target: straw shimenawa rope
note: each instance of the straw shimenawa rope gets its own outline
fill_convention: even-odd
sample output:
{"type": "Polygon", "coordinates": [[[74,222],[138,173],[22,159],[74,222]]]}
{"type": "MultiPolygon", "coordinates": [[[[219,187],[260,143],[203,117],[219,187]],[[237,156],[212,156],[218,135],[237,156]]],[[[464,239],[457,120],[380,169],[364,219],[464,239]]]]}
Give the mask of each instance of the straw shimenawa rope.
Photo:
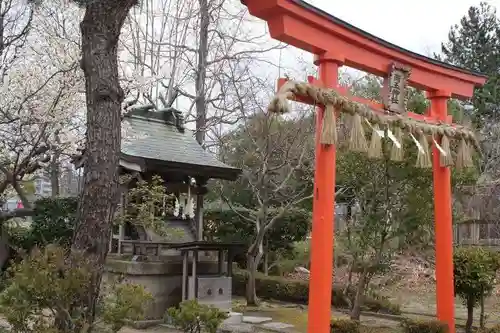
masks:
{"type": "MultiPolygon", "coordinates": [[[[456,164],[458,168],[472,166],[472,148],[480,154],[480,148],[473,132],[464,126],[439,123],[430,123],[413,119],[401,114],[389,113],[383,114],[374,110],[363,104],[349,100],[348,98],[339,94],[335,90],[317,87],[307,83],[287,81],[269,104],[268,111],[275,113],[284,113],[289,112],[289,99],[293,100],[295,96],[308,97],[316,103],[325,106],[321,139],[321,144],[336,144],[338,140],[336,130],[335,112],[347,113],[352,116],[352,123],[349,142],[350,149],[362,152],[370,151],[372,157],[378,156],[378,148],[377,138],[373,136],[369,146],[377,151],[373,152],[368,148],[361,118],[365,118],[374,128],[382,126],[393,131],[394,136],[399,143],[399,147],[393,142],[391,153],[391,159],[398,161],[402,160],[403,152],[403,132],[419,134],[419,141],[425,151],[417,159],[419,167],[431,167],[427,137],[441,137],[441,146],[445,152],[450,150],[450,140],[460,141],[456,164]]],[[[450,165],[451,151],[444,159],[442,165],[450,165]]]]}

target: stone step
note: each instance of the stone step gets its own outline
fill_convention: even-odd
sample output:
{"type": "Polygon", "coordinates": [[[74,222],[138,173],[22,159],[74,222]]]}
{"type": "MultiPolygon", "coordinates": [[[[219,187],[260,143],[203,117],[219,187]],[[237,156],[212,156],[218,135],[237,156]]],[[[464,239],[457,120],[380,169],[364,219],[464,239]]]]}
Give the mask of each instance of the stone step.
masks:
{"type": "Polygon", "coordinates": [[[254,324],[263,324],[267,323],[272,322],[272,318],[270,317],[249,316],[248,316],[243,316],[243,323],[254,324]]]}
{"type": "Polygon", "coordinates": [[[226,325],[235,325],[242,324],[243,320],[243,314],[238,312],[229,312],[228,314],[228,318],[224,320],[223,324],[226,325]]]}
{"type": "Polygon", "coordinates": [[[255,329],[254,325],[243,323],[239,323],[241,324],[222,324],[219,329],[223,333],[254,333],[255,329]]]}
{"type": "Polygon", "coordinates": [[[266,323],[257,325],[257,327],[261,328],[267,331],[275,332],[280,333],[286,333],[293,332],[294,330],[294,325],[278,322],[270,322],[266,323]]]}

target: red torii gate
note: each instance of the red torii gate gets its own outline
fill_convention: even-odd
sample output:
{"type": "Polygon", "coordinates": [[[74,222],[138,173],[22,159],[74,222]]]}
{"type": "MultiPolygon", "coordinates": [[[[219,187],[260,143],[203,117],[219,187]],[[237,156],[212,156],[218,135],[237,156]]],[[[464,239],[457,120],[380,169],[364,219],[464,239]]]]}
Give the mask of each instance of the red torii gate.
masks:
{"type": "MultiPolygon", "coordinates": [[[[338,86],[338,68],[345,65],[383,77],[388,77],[388,68],[394,63],[403,64],[412,68],[408,80],[409,85],[426,91],[431,104],[430,111],[427,116],[407,113],[410,118],[428,123],[451,123],[451,117],[447,115],[447,101],[450,97],[461,98],[471,98],[475,86],[483,85],[487,78],[483,75],[457,67],[408,51],[365,32],[331,15],[300,0],[242,0],[251,14],[267,21],[271,37],[315,54],[315,64],[319,66],[319,81],[310,77],[309,82],[318,86],[334,89],[341,94],[347,95],[346,90],[338,86]]],[[[321,144],[320,137],[325,111],[323,107],[318,109],[316,129],[316,157],[311,254],[311,264],[308,333],[328,333],[331,316],[331,297],[333,262],[335,167],[335,145],[321,144]]],[[[435,219],[437,297],[437,318],[448,323],[451,333],[455,333],[454,318],[453,247],[451,197],[450,168],[440,166],[440,157],[439,148],[434,144],[432,148],[435,219]]],[[[384,114],[384,106],[362,98],[348,97],[352,100],[362,103],[384,114]]],[[[296,96],[300,102],[313,103],[310,98],[296,96]]],[[[279,79],[279,88],[287,81],[279,79]]]]}

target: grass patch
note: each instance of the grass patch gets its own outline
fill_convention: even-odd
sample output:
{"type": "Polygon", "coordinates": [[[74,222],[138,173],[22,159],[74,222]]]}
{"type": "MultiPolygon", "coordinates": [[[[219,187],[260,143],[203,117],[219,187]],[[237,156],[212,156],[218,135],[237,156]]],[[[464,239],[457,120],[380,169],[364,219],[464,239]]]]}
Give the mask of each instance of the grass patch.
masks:
{"type": "MultiPolygon", "coordinates": [[[[236,312],[240,312],[246,315],[253,316],[270,317],[276,322],[281,322],[293,325],[297,332],[307,332],[308,314],[307,310],[299,307],[295,307],[283,306],[280,304],[262,302],[260,307],[246,306],[245,300],[236,298],[238,299],[233,299],[232,310],[236,312]]],[[[360,326],[360,333],[399,333],[402,331],[398,328],[379,327],[374,327],[360,326]]]]}

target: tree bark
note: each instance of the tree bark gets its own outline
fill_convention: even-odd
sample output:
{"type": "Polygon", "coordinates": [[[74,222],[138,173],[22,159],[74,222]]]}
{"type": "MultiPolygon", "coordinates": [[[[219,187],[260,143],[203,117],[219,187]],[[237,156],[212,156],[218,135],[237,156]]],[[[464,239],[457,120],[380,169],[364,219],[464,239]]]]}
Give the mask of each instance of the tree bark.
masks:
{"type": "Polygon", "coordinates": [[[269,275],[269,253],[267,247],[264,256],[264,262],[263,266],[264,271],[264,275],[267,276],[269,275]]]}
{"type": "Polygon", "coordinates": [[[196,139],[199,144],[203,145],[205,140],[206,124],[206,107],[205,86],[207,67],[208,45],[208,32],[210,20],[209,5],[208,0],[199,0],[200,12],[199,42],[198,49],[198,64],[196,74],[195,88],[196,94],[196,99],[195,103],[196,109],[196,139]]]}
{"type": "Polygon", "coordinates": [[[482,295],[480,301],[480,328],[483,329],[485,328],[485,299],[484,295],[482,295]]]}
{"type": "Polygon", "coordinates": [[[54,197],[58,197],[60,193],[60,184],[59,180],[60,176],[60,165],[59,160],[60,154],[59,152],[55,152],[51,160],[50,167],[51,189],[51,196],[54,197]]]}
{"type": "Polygon", "coordinates": [[[367,281],[368,270],[366,265],[365,265],[362,272],[361,273],[359,278],[353,307],[351,312],[350,317],[353,320],[358,320],[359,322],[360,316],[362,303],[363,301],[364,292],[367,281]]]}
{"type": "MultiPolygon", "coordinates": [[[[92,331],[95,314],[95,307],[99,292],[104,263],[107,255],[109,239],[113,219],[119,200],[119,191],[118,170],[121,141],[121,104],[124,98],[124,93],[119,84],[117,50],[121,29],[130,9],[136,4],[137,0],[102,0],[88,2],[83,20],[80,25],[82,36],[82,59],[81,64],[86,80],[87,125],[86,140],[86,162],[84,168],[84,183],[78,208],[76,229],[73,237],[72,252],[83,252],[94,269],[89,289],[84,298],[77,301],[76,307],[85,308],[83,327],[87,328],[87,332],[92,331]]],[[[80,332],[82,327],[76,327],[74,332],[80,332]]]]}
{"type": "Polygon", "coordinates": [[[250,253],[247,253],[247,269],[249,273],[248,278],[246,289],[246,297],[247,305],[252,306],[258,306],[258,300],[256,294],[256,278],[257,268],[261,259],[262,254],[254,255],[250,253]]]}
{"type": "Polygon", "coordinates": [[[467,319],[465,329],[466,333],[471,333],[472,331],[473,317],[473,313],[475,301],[473,297],[469,297],[467,300],[467,305],[466,303],[467,309],[467,319]]]}

